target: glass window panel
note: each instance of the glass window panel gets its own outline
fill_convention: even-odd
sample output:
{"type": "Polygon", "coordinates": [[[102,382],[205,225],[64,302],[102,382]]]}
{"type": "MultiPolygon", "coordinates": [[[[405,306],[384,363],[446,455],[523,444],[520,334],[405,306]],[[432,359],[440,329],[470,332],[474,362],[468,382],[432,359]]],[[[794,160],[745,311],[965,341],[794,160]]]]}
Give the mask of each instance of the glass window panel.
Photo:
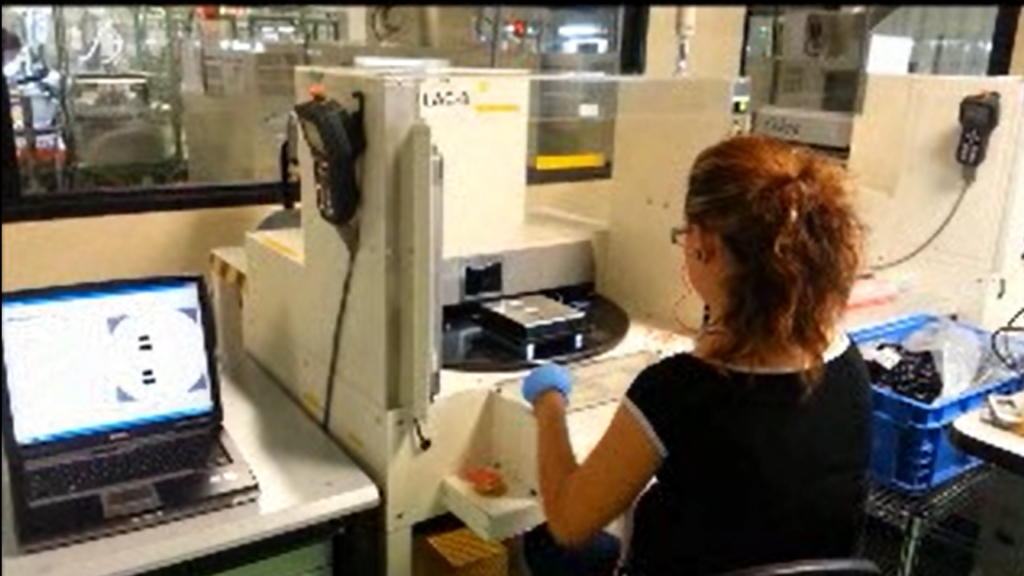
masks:
{"type": "Polygon", "coordinates": [[[330,5],[286,6],[193,6],[16,5],[3,7],[3,26],[20,37],[25,45],[3,69],[10,87],[23,194],[38,196],[68,192],[129,189],[159,185],[184,186],[279,182],[282,176],[281,149],[287,138],[287,116],[295,101],[293,68],[304,63],[343,66],[367,59],[422,59],[456,66],[528,69],[544,75],[534,86],[529,154],[523,163],[532,180],[544,182],[608,176],[614,148],[615,91],[591,79],[622,72],[625,37],[645,39],[643,20],[625,16],[631,10],[623,6],[548,6],[342,7],[330,5]],[[365,44],[345,43],[361,21],[367,22],[365,44]]]}

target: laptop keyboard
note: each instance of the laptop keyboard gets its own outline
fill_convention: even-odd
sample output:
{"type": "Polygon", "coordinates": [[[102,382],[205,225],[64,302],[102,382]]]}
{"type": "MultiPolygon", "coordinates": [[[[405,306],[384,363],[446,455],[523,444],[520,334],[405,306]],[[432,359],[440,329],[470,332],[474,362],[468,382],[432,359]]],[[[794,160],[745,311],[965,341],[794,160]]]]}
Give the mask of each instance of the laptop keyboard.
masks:
{"type": "Polygon", "coordinates": [[[30,501],[76,494],[117,484],[179,472],[227,464],[231,461],[219,442],[211,442],[208,436],[199,436],[143,445],[128,451],[109,456],[101,456],[43,468],[29,472],[27,482],[30,501]]]}

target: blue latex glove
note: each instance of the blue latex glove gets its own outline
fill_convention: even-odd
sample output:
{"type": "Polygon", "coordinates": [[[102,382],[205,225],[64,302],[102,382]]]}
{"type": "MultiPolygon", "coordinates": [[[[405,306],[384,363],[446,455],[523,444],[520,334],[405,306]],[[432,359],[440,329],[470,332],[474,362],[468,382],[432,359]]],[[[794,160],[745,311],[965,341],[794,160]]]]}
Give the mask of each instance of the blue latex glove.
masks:
{"type": "Polygon", "coordinates": [[[539,366],[532,370],[523,380],[522,393],[524,399],[532,405],[543,392],[550,390],[558,390],[568,402],[572,387],[572,375],[570,371],[562,366],[552,363],[539,366]]]}

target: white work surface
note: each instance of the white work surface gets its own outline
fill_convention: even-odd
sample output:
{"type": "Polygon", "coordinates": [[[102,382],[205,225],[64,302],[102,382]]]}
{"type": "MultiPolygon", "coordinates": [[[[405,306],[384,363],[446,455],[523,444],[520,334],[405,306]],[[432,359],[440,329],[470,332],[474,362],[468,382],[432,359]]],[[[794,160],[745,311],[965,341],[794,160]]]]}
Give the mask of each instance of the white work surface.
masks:
{"type": "Polygon", "coordinates": [[[987,408],[970,412],[954,421],[952,434],[955,443],[964,451],[989,462],[1010,472],[1024,476],[1024,438],[1014,432],[996,427],[987,420],[987,408]]]}
{"type": "Polygon", "coordinates": [[[121,535],[35,554],[19,555],[14,541],[7,465],[3,466],[3,553],[2,572],[6,576],[127,576],[154,570],[305,528],[372,508],[379,503],[379,492],[368,476],[299,409],[271,379],[249,362],[236,371],[237,378],[221,377],[226,429],[253,470],[262,488],[259,498],[250,504],[121,535]]]}

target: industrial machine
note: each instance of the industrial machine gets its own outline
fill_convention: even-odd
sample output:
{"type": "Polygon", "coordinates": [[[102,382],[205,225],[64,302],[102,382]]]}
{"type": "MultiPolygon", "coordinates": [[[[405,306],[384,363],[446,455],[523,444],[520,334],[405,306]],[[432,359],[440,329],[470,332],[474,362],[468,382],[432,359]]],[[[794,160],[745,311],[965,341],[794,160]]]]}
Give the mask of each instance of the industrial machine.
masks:
{"type": "MultiPolygon", "coordinates": [[[[725,78],[613,79],[616,102],[614,162],[611,179],[569,187],[528,187],[522,165],[527,153],[531,83],[539,80],[520,71],[501,70],[302,67],[298,70],[294,112],[303,139],[299,151],[302,174],[302,227],[252,232],[246,239],[247,274],[243,324],[244,349],[368,469],[384,493],[388,574],[412,574],[412,528],[439,514],[452,513],[481,536],[498,541],[514,536],[543,521],[537,497],[533,419],[518,393],[520,377],[534,361],[552,359],[569,364],[578,376],[568,424],[577,456],[582,458],[600,437],[633,375],[660,356],[689,347],[687,333],[701,323],[702,304],[685,289],[672,231],[681,221],[687,171],[698,152],[733,132],[735,85],[725,78]],[[506,489],[500,496],[478,494],[462,473],[479,466],[501,469],[506,489]]],[[[1021,304],[1024,282],[1019,250],[1024,244],[1024,200],[1021,191],[1024,86],[1019,78],[872,77],[866,86],[864,111],[854,118],[848,162],[858,180],[871,235],[870,262],[881,267],[928,233],[952,200],[962,205],[952,223],[920,256],[883,271],[904,290],[876,312],[940,307],[983,325],[1005,322],[1001,311],[1021,304]],[[1001,94],[996,128],[977,110],[960,102],[983,91],[1001,94]],[[958,156],[957,138],[968,144],[958,156]]]]}
{"type": "Polygon", "coordinates": [[[863,110],[859,113],[764,106],[754,112],[753,131],[808,146],[842,159],[855,176],[860,190],[861,212],[871,228],[868,273],[885,285],[880,288],[894,298],[898,293],[912,294],[913,307],[956,313],[975,324],[993,329],[1003,325],[1024,300],[1024,271],[1021,267],[1024,217],[1021,195],[1021,79],[1015,78],[872,75],[863,81],[863,110]]]}
{"type": "Polygon", "coordinates": [[[75,119],[72,130],[75,144],[76,186],[85,188],[123,185],[129,183],[164,184],[184,180],[187,176],[180,136],[180,122],[174,102],[160,100],[160,94],[154,94],[152,75],[143,73],[119,74],[77,74],[69,84],[69,103],[75,119]]]}
{"type": "Polygon", "coordinates": [[[872,76],[868,79],[863,113],[855,120],[849,165],[861,189],[861,210],[871,229],[869,239],[870,271],[914,297],[917,308],[954,312],[967,321],[992,330],[1004,325],[1024,303],[1024,82],[1021,78],[902,76],[872,76]]]}
{"type": "Polygon", "coordinates": [[[844,158],[849,148],[854,118],[862,103],[868,53],[869,11],[851,12],[802,9],[788,11],[771,55],[753,59],[749,66],[754,92],[752,96],[755,111],[753,121],[755,131],[810,145],[844,158]]]}
{"type": "Polygon", "coordinates": [[[515,535],[541,522],[531,444],[510,429],[529,416],[528,408],[502,385],[540,359],[586,360],[594,385],[578,387],[590,399],[575,401],[583,453],[608,421],[625,384],[659,353],[688,346],[677,322],[698,326],[703,308],[695,299],[676,305],[683,286],[670,229],[680,221],[684,174],[698,152],[731,132],[733,82],[723,79],[624,82],[616,86],[619,111],[614,177],[602,191],[606,218],[588,218],[573,207],[574,198],[544,197],[544,190],[528,190],[523,163],[527,156],[531,78],[523,72],[504,70],[301,69],[298,76],[296,116],[307,146],[301,146],[303,227],[250,233],[246,245],[248,265],[242,332],[246,351],[284,384],[303,406],[362,461],[386,492],[389,573],[409,574],[412,526],[439,514],[452,511],[481,534],[498,539],[515,535]],[[477,496],[460,477],[468,466],[501,465],[509,491],[505,498],[477,496]],[[348,171],[358,163],[358,178],[348,171]]]}
{"type": "Polygon", "coordinates": [[[861,187],[862,211],[872,228],[869,272],[879,279],[871,290],[914,294],[914,306],[955,312],[974,323],[993,329],[1003,324],[1020,306],[1024,286],[1021,268],[1022,245],[1019,230],[1024,229],[1019,154],[1021,79],[866,74],[872,28],[892,10],[827,11],[804,9],[787,11],[770,56],[751,62],[753,118],[751,130],[817,149],[845,161],[861,187]]]}
{"type": "Polygon", "coordinates": [[[185,88],[184,93],[186,134],[202,135],[189,140],[189,165],[192,180],[204,182],[276,181],[281,175],[279,152],[281,145],[288,137],[288,118],[292,105],[295,68],[304,64],[331,66],[379,66],[395,59],[447,61],[448,52],[438,49],[403,46],[370,46],[333,42],[254,42],[225,40],[218,44],[201,45],[196,42],[187,42],[184,48],[185,88]]]}

